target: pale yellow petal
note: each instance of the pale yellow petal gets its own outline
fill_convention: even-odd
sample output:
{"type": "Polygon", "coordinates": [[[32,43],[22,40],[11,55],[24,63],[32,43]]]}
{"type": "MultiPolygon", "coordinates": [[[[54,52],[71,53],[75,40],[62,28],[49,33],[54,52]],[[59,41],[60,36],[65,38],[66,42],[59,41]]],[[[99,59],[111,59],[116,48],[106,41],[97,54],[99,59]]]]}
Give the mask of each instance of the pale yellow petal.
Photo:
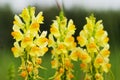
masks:
{"type": "Polygon", "coordinates": [[[38,56],[40,53],[40,48],[36,46],[33,46],[31,49],[29,54],[32,56],[38,56]]]}
{"type": "Polygon", "coordinates": [[[24,8],[21,14],[20,15],[23,19],[26,24],[27,22],[27,25],[30,21],[30,14],[28,8],[24,8]]]}
{"type": "Polygon", "coordinates": [[[73,20],[69,20],[68,25],[68,34],[70,35],[74,34],[76,29],[74,23],[73,25],[73,20]]]}
{"type": "Polygon", "coordinates": [[[50,29],[51,34],[53,34],[56,38],[60,37],[60,33],[58,29],[58,28],[53,25],[52,25],[50,29]]]}
{"type": "Polygon", "coordinates": [[[28,47],[32,46],[33,42],[31,38],[30,37],[26,37],[22,40],[21,45],[21,47],[26,48],[24,47],[30,46],[28,47]]]}
{"type": "Polygon", "coordinates": [[[36,21],[39,23],[43,23],[44,17],[43,16],[43,12],[39,12],[37,16],[36,17],[36,21]]]}
{"type": "Polygon", "coordinates": [[[20,18],[19,16],[15,15],[14,19],[15,19],[13,22],[13,24],[17,26],[22,29],[24,28],[24,24],[20,18]]]}
{"type": "Polygon", "coordinates": [[[16,41],[19,41],[23,39],[23,34],[21,32],[15,31],[10,34],[14,37],[15,40],[16,38],[16,41]]]}
{"type": "Polygon", "coordinates": [[[78,36],[77,38],[78,42],[79,43],[81,47],[85,46],[87,42],[86,38],[82,36],[78,36]]]}

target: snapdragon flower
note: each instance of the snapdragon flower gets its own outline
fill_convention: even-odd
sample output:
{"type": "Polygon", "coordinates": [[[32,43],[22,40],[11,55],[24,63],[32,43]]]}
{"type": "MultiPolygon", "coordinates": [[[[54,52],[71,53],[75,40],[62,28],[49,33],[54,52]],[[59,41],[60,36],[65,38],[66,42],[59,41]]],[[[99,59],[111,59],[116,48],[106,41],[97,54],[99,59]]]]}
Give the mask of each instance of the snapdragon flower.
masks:
{"type": "Polygon", "coordinates": [[[79,36],[77,37],[78,43],[81,46],[71,54],[72,59],[77,61],[79,59],[83,62],[80,65],[81,68],[85,74],[85,80],[102,80],[104,79],[103,75],[104,71],[105,73],[109,72],[111,65],[109,62],[109,56],[110,54],[108,41],[109,41],[108,35],[107,31],[104,30],[104,27],[102,23],[102,20],[100,20],[96,22],[96,20],[94,16],[92,14],[90,17],[86,17],[87,23],[83,28],[83,30],[81,30],[79,36]]]}
{"type": "Polygon", "coordinates": [[[22,77],[26,80],[36,80],[40,78],[41,77],[37,74],[39,74],[39,70],[37,69],[41,68],[40,64],[42,63],[41,55],[42,56],[47,52],[48,48],[47,49],[48,39],[46,38],[47,32],[47,31],[40,32],[40,24],[42,24],[44,19],[42,11],[41,13],[40,11],[36,17],[35,14],[35,7],[27,7],[29,8],[24,8],[22,12],[19,16],[17,15],[15,15],[14,19],[15,19],[13,23],[14,24],[13,27],[13,32],[11,32],[11,34],[15,40],[14,45],[11,50],[12,50],[14,57],[18,58],[19,56],[21,59],[21,66],[19,68],[21,78],[22,77]]]}
{"type": "Polygon", "coordinates": [[[74,34],[76,29],[74,23],[73,25],[73,20],[70,19],[69,22],[65,16],[64,18],[64,15],[62,11],[61,11],[60,15],[56,17],[56,20],[53,20],[53,22],[50,29],[49,40],[49,44],[47,45],[53,49],[51,50],[52,56],[52,60],[51,62],[52,68],[56,69],[56,73],[55,74],[52,78],[52,80],[71,80],[74,76],[72,72],[73,72],[73,64],[72,64],[70,56],[69,56],[71,53],[76,47],[76,45],[73,35],[74,34]]]}
{"type": "Polygon", "coordinates": [[[100,20],[96,22],[96,20],[94,16],[92,14],[88,19],[88,17],[86,18],[87,22],[87,24],[85,25],[83,29],[80,33],[80,34],[77,38],[78,42],[83,49],[85,49],[87,53],[91,58],[91,61],[87,63],[82,61],[84,60],[81,57],[82,62],[81,66],[82,70],[86,73],[85,80],[101,80],[105,79],[103,77],[103,73],[106,72],[106,74],[109,70],[111,66],[111,64],[109,62],[109,56],[110,54],[108,41],[109,41],[108,35],[107,31],[104,30],[104,27],[102,23],[102,20],[100,20]],[[87,64],[84,66],[82,66],[82,64],[87,64]],[[81,40],[82,39],[84,40],[81,40]],[[84,68],[85,67],[87,68],[84,68]]]}

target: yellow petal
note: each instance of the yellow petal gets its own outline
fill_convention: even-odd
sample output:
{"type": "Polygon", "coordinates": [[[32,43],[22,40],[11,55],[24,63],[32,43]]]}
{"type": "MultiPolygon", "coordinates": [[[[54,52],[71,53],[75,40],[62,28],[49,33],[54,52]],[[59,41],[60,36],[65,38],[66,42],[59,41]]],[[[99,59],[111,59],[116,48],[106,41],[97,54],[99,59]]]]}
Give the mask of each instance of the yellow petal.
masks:
{"type": "Polygon", "coordinates": [[[36,40],[36,45],[43,47],[47,46],[48,42],[48,39],[44,37],[41,37],[36,40]]]}
{"type": "Polygon", "coordinates": [[[20,18],[18,17],[20,16],[15,15],[14,19],[16,20],[12,22],[14,23],[13,24],[17,26],[22,29],[24,28],[24,24],[20,18]]]}
{"type": "Polygon", "coordinates": [[[94,64],[95,67],[98,68],[104,63],[104,59],[100,56],[96,58],[94,64]]]}
{"type": "Polygon", "coordinates": [[[28,46],[31,46],[33,43],[32,39],[30,37],[26,37],[22,40],[21,45],[23,48],[24,48],[28,46]]]}
{"type": "Polygon", "coordinates": [[[60,50],[64,50],[65,49],[65,45],[61,43],[62,44],[58,44],[58,48],[56,49],[60,50]]]}
{"type": "Polygon", "coordinates": [[[109,63],[107,63],[103,65],[103,69],[106,73],[110,70],[111,66],[111,64],[109,63]]]}
{"type": "Polygon", "coordinates": [[[91,61],[91,57],[86,53],[82,53],[80,56],[80,58],[83,62],[88,63],[91,61]]]}
{"type": "Polygon", "coordinates": [[[72,43],[70,42],[74,42],[74,37],[72,36],[65,38],[65,42],[72,43]]]}
{"type": "Polygon", "coordinates": [[[20,75],[21,77],[25,78],[27,75],[27,71],[22,71],[20,75]]]}
{"type": "Polygon", "coordinates": [[[58,28],[53,25],[54,26],[51,26],[50,30],[51,34],[53,34],[56,38],[60,36],[60,34],[58,28]]]}
{"type": "Polygon", "coordinates": [[[36,46],[32,47],[29,54],[32,56],[36,56],[40,54],[40,48],[36,46]]]}
{"type": "Polygon", "coordinates": [[[111,52],[107,49],[103,49],[100,53],[103,57],[109,57],[110,53],[111,52]]]}
{"type": "Polygon", "coordinates": [[[70,20],[68,23],[68,34],[72,35],[73,34],[74,34],[76,29],[74,23],[73,25],[73,20],[70,20]]]}
{"type": "Polygon", "coordinates": [[[65,37],[65,39],[64,44],[68,47],[70,48],[68,49],[75,47],[74,42],[74,37],[72,36],[68,36],[70,37],[65,37]]]}
{"type": "Polygon", "coordinates": [[[35,22],[31,24],[30,27],[31,32],[34,34],[34,33],[39,31],[39,23],[35,22]]]}
{"type": "Polygon", "coordinates": [[[30,14],[28,8],[24,8],[21,14],[20,15],[26,23],[29,23],[30,19],[30,14]]]}
{"type": "Polygon", "coordinates": [[[56,60],[52,60],[51,62],[52,68],[57,68],[58,66],[58,64],[56,60]]]}
{"type": "Polygon", "coordinates": [[[19,49],[15,47],[12,47],[11,49],[14,55],[14,57],[19,57],[20,56],[19,49]]]}
{"type": "Polygon", "coordinates": [[[76,61],[80,58],[81,54],[80,50],[81,52],[81,49],[79,48],[74,49],[71,53],[70,56],[70,58],[75,61],[76,61]]]}
{"type": "Polygon", "coordinates": [[[85,72],[89,69],[88,65],[85,63],[81,63],[80,66],[81,69],[85,72]]]}
{"type": "Polygon", "coordinates": [[[86,17],[87,22],[86,27],[87,30],[91,32],[92,30],[93,32],[94,27],[94,23],[91,19],[87,18],[86,17]]]}
{"type": "Polygon", "coordinates": [[[18,42],[15,42],[14,45],[15,46],[11,48],[12,53],[13,51],[14,57],[18,57],[22,55],[23,53],[23,49],[19,46],[18,42]]]}
{"type": "Polygon", "coordinates": [[[30,14],[33,19],[35,16],[35,7],[31,7],[30,10],[30,14]]]}
{"type": "Polygon", "coordinates": [[[21,32],[15,31],[10,34],[14,37],[14,40],[15,38],[17,42],[18,41],[22,40],[23,36],[21,32]]]}
{"type": "Polygon", "coordinates": [[[82,36],[78,36],[77,38],[78,42],[79,43],[81,47],[85,46],[87,41],[86,42],[86,38],[82,36]]]}
{"type": "Polygon", "coordinates": [[[93,42],[92,42],[88,44],[87,47],[88,52],[97,52],[97,45],[93,42]]]}
{"type": "Polygon", "coordinates": [[[84,80],[92,80],[92,75],[88,74],[87,75],[86,73],[85,78],[84,80]]]}
{"type": "Polygon", "coordinates": [[[55,41],[52,34],[49,34],[48,46],[51,47],[51,46],[55,47],[55,41]]]}
{"type": "Polygon", "coordinates": [[[43,12],[39,12],[36,18],[37,22],[39,23],[43,23],[44,17],[42,16],[43,12]]]}
{"type": "Polygon", "coordinates": [[[96,73],[95,76],[96,80],[103,80],[103,78],[102,74],[98,73],[96,73]]]}

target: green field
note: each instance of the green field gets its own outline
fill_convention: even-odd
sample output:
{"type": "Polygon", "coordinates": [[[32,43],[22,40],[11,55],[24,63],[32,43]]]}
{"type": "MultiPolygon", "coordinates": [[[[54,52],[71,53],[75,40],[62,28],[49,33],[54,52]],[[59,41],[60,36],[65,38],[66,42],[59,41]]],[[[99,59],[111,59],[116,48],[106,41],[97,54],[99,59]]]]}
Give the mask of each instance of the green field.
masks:
{"type": "MultiPolygon", "coordinates": [[[[23,79],[19,77],[18,71],[18,67],[20,64],[20,59],[18,58],[14,58],[10,50],[7,50],[4,49],[0,50],[0,80],[10,80],[9,77],[10,70],[12,67],[13,66],[14,66],[13,71],[15,71],[14,73],[15,75],[15,79],[13,80],[23,80],[23,79]]],[[[109,73],[105,75],[105,80],[115,80],[119,80],[120,76],[119,77],[120,71],[120,58],[119,60],[120,56],[120,50],[116,49],[111,51],[110,61],[112,65],[111,69],[112,73],[109,73]],[[113,72],[114,78],[115,79],[113,79],[112,74],[113,72]]],[[[51,56],[50,53],[46,53],[44,57],[43,56],[43,61],[42,66],[46,67],[48,69],[44,70],[42,70],[44,69],[40,70],[40,74],[43,78],[44,77],[45,80],[49,80],[47,79],[53,75],[55,70],[51,68],[50,63],[51,56]]],[[[81,71],[79,67],[79,62],[74,62],[74,72],[75,78],[72,80],[83,80],[84,75],[81,71]]]]}

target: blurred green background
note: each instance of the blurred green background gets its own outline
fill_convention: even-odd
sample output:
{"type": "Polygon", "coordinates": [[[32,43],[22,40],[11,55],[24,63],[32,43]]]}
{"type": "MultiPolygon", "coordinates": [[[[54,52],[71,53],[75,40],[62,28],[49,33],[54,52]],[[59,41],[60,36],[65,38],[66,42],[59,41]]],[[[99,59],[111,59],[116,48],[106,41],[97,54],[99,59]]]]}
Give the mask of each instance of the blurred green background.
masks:
{"type": "MultiPolygon", "coordinates": [[[[75,35],[75,37],[78,36],[79,32],[83,27],[86,22],[85,17],[89,16],[92,13],[94,13],[95,16],[97,20],[98,20],[102,19],[103,21],[104,26],[105,30],[107,30],[109,35],[110,41],[109,40],[110,45],[110,49],[111,53],[110,58],[111,59],[110,61],[112,65],[111,70],[113,72],[115,79],[116,80],[120,80],[120,75],[119,77],[120,71],[120,34],[120,10],[91,10],[80,7],[80,8],[73,7],[73,8],[63,10],[65,11],[65,14],[68,19],[73,19],[77,29],[75,35]]],[[[15,75],[15,79],[13,80],[22,80],[19,76],[18,71],[18,67],[20,64],[20,59],[18,58],[14,58],[12,53],[11,50],[10,50],[13,45],[14,40],[13,39],[11,35],[12,28],[13,24],[14,16],[16,14],[20,14],[21,10],[20,12],[16,12],[15,10],[11,10],[13,9],[8,5],[4,5],[6,6],[0,7],[0,80],[9,80],[10,75],[8,75],[12,73],[15,75]]],[[[40,12],[38,11],[43,11],[44,14],[43,14],[45,18],[44,23],[41,28],[41,31],[46,30],[49,32],[49,29],[52,22],[55,18],[55,16],[59,15],[59,9],[55,6],[51,7],[47,7],[45,8],[38,5],[32,5],[36,7],[36,13],[40,12]]],[[[47,78],[53,75],[54,71],[54,70],[51,69],[50,64],[50,60],[51,56],[49,52],[44,56],[42,66],[49,68],[46,70],[39,70],[41,71],[40,75],[43,77],[45,77],[45,80],[47,80],[47,78]]],[[[73,80],[82,80],[84,74],[81,71],[79,67],[79,63],[74,62],[75,66],[75,70],[74,75],[77,77],[73,80]]],[[[104,80],[112,80],[112,75],[113,74],[109,73],[105,76],[109,77],[104,80]]]]}

